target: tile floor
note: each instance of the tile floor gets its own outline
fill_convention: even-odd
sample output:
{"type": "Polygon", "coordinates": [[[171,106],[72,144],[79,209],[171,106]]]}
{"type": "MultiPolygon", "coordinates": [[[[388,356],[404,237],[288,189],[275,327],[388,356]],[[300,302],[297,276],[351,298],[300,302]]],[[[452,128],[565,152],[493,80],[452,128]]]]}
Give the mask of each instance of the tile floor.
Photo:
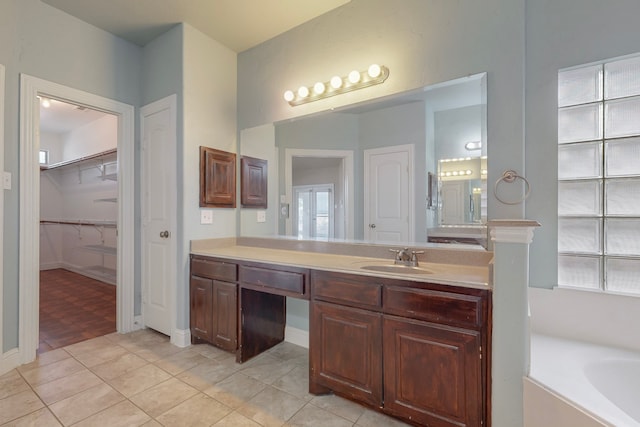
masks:
{"type": "Polygon", "coordinates": [[[146,329],[127,334],[114,333],[40,354],[35,362],[20,367],[0,377],[0,426],[175,426],[256,427],[260,426],[385,427],[407,426],[398,421],[336,396],[315,396],[308,393],[308,350],[289,343],[283,343],[243,364],[236,364],[233,355],[206,344],[180,348],[171,345],[165,336],[146,329]]]}

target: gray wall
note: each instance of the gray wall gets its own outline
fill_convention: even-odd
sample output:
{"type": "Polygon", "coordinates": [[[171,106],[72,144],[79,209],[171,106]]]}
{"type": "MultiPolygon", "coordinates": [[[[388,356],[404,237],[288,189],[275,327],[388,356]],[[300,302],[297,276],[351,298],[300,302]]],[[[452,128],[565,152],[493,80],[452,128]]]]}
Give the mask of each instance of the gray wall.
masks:
{"type": "MultiPolygon", "coordinates": [[[[562,68],[583,64],[623,55],[640,52],[640,32],[637,27],[640,14],[640,3],[636,0],[528,0],[526,14],[527,41],[526,74],[526,175],[532,189],[526,208],[527,218],[538,220],[543,225],[536,233],[530,252],[530,284],[535,287],[552,288],[557,282],[557,71],[562,68]]],[[[495,172],[495,167],[490,156],[490,165],[495,172]]]]}
{"type": "Polygon", "coordinates": [[[5,131],[5,170],[12,173],[13,189],[4,192],[5,199],[4,220],[4,256],[3,351],[16,347],[18,343],[18,295],[19,193],[19,74],[23,73],[133,105],[138,107],[140,100],[140,48],[72,17],[37,0],[1,0],[0,5],[0,61],[6,68],[5,131]]]}
{"type": "MultiPolygon", "coordinates": [[[[523,112],[524,64],[524,0],[446,1],[403,0],[353,0],[347,4],[238,55],[238,124],[240,129],[305,115],[486,71],[488,75],[488,155],[491,160],[488,182],[494,182],[504,169],[512,169],[522,172],[524,168],[523,112]],[[354,68],[363,70],[374,62],[386,65],[390,70],[389,79],[380,85],[296,107],[289,106],[282,98],[284,90],[320,80],[325,81],[335,74],[345,75],[354,68]]],[[[489,198],[489,212],[492,218],[520,218],[524,216],[524,206],[499,205],[494,198],[489,198]]]]}

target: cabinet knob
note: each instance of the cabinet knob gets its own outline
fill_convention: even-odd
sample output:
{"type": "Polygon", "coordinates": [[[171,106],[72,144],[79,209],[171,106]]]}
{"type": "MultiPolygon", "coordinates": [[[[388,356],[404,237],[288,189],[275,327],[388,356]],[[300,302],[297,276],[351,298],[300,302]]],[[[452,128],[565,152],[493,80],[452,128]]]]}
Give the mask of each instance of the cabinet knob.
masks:
{"type": "Polygon", "coordinates": [[[161,231],[159,235],[160,235],[161,238],[167,238],[169,237],[169,233],[166,229],[165,231],[161,231]]]}

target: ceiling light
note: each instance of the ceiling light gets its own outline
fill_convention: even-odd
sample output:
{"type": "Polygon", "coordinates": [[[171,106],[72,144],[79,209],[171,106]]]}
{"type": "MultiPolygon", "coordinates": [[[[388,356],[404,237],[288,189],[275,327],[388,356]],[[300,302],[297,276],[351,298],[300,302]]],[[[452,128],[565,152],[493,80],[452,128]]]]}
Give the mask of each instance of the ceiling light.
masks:
{"type": "Polygon", "coordinates": [[[47,108],[49,108],[51,105],[50,100],[46,98],[41,98],[41,103],[42,107],[47,108]]]}
{"type": "Polygon", "coordinates": [[[326,98],[332,96],[367,87],[383,83],[388,78],[389,74],[388,68],[377,64],[373,64],[365,71],[352,70],[345,78],[338,75],[333,76],[329,81],[323,82],[318,82],[313,85],[313,93],[310,93],[308,86],[302,86],[295,92],[291,90],[287,90],[282,97],[292,106],[302,105],[301,104],[326,98]]]}
{"type": "Polygon", "coordinates": [[[465,149],[469,151],[478,150],[482,148],[482,142],[480,141],[473,141],[465,144],[465,149]]]}

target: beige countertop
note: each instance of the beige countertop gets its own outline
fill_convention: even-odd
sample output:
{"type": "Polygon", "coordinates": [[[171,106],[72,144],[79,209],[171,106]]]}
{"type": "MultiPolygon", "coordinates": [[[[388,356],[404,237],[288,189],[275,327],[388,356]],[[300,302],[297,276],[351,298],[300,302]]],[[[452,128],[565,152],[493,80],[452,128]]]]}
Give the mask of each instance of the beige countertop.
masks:
{"type": "Polygon", "coordinates": [[[247,242],[239,242],[233,239],[211,239],[191,242],[191,254],[245,261],[262,262],[285,266],[292,266],[320,270],[357,274],[375,277],[380,277],[476,288],[483,289],[491,289],[490,282],[490,268],[489,263],[483,264],[474,259],[475,265],[464,264],[464,257],[457,257],[456,263],[429,262],[430,251],[420,255],[421,260],[417,269],[403,267],[402,272],[372,271],[362,268],[369,266],[375,266],[373,268],[393,266],[393,255],[388,253],[388,258],[328,253],[313,251],[278,249],[248,245],[247,242]]]}

